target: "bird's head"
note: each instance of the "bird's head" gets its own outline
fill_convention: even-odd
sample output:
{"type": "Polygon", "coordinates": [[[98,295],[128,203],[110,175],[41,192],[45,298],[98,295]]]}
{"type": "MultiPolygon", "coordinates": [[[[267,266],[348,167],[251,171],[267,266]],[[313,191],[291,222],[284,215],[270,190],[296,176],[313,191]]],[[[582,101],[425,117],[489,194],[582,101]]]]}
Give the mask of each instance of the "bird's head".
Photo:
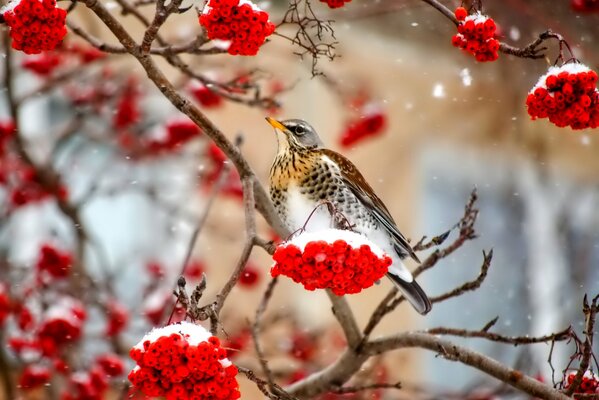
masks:
{"type": "Polygon", "coordinates": [[[270,117],[266,117],[267,122],[274,127],[276,132],[281,133],[277,137],[279,145],[279,151],[288,150],[294,151],[315,149],[322,146],[322,142],[315,130],[311,125],[304,121],[299,119],[292,119],[281,121],[276,120],[270,117]]]}

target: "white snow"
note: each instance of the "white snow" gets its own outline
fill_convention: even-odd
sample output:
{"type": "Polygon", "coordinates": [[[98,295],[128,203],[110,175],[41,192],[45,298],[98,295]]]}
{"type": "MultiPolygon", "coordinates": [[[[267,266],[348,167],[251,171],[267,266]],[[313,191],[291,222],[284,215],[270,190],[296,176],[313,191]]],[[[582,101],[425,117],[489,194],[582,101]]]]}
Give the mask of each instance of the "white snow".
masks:
{"type": "Polygon", "coordinates": [[[548,78],[551,74],[556,76],[561,72],[565,71],[571,74],[576,74],[582,72],[587,72],[592,70],[589,67],[583,64],[579,63],[568,63],[559,67],[555,66],[551,66],[548,70],[546,74],[542,75],[537,82],[532,88],[529,92],[529,94],[534,92],[537,88],[541,88],[548,89],[545,83],[547,76],[548,78]]]}
{"type": "Polygon", "coordinates": [[[469,21],[473,21],[475,24],[482,23],[486,22],[489,18],[488,16],[484,15],[479,12],[477,12],[477,13],[469,15],[465,18],[464,22],[469,21]]]}
{"type": "MultiPolygon", "coordinates": [[[[174,333],[179,335],[184,338],[189,344],[195,346],[202,342],[207,342],[212,335],[210,332],[200,325],[185,321],[184,321],[159,328],[154,328],[143,337],[133,348],[144,350],[143,343],[146,341],[154,342],[159,338],[163,336],[169,336],[174,333]]],[[[227,358],[220,360],[221,365],[226,368],[232,364],[227,358]]]]}
{"type": "MultiPolygon", "coordinates": [[[[263,11],[262,9],[252,2],[248,0],[239,0],[239,2],[236,6],[241,6],[245,4],[247,4],[251,6],[254,11],[263,11]]],[[[202,14],[208,14],[212,8],[206,3],[201,13],[202,14]]]]}
{"type": "Polygon", "coordinates": [[[48,309],[44,314],[44,320],[47,321],[48,320],[61,319],[69,322],[75,326],[81,325],[82,321],[74,315],[74,310],[78,308],[84,309],[83,305],[77,301],[71,298],[63,297],[51,305],[48,309]]]}
{"type": "Polygon", "coordinates": [[[368,245],[373,253],[379,257],[382,257],[387,254],[378,246],[363,235],[348,230],[330,229],[324,229],[324,230],[300,233],[285,244],[293,244],[303,251],[307,243],[315,241],[324,241],[331,244],[338,240],[342,240],[346,242],[353,248],[358,248],[364,245],[368,245]]]}
{"type": "Polygon", "coordinates": [[[9,11],[13,9],[18,5],[20,4],[20,1],[18,0],[14,0],[16,1],[11,1],[0,9],[0,14],[4,14],[4,13],[9,11]]]}
{"type": "Polygon", "coordinates": [[[433,88],[432,96],[436,98],[444,98],[446,95],[444,86],[440,83],[436,83],[433,88]]]}
{"type": "Polygon", "coordinates": [[[460,74],[459,74],[462,80],[463,85],[469,87],[467,86],[471,86],[472,82],[472,77],[468,68],[465,68],[460,71],[460,74]]]}

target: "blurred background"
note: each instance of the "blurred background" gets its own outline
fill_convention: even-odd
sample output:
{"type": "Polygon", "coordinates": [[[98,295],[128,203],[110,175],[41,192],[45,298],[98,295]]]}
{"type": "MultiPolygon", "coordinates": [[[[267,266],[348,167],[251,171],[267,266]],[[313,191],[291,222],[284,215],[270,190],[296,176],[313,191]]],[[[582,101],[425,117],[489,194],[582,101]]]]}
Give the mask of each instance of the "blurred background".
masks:
{"type": "MultiPolygon", "coordinates": [[[[479,274],[483,250],[495,250],[489,277],[480,289],[434,307],[425,318],[404,305],[387,317],[374,335],[441,326],[479,329],[498,316],[494,331],[507,335],[544,335],[571,326],[582,332],[582,297],[599,295],[599,141],[596,130],[577,131],[556,127],[545,120],[532,121],[525,110],[526,94],[558,56],[557,42],[548,42],[547,59],[522,59],[501,54],[496,62],[480,63],[450,44],[456,26],[423,1],[354,1],[335,11],[320,3],[313,5],[319,17],[335,19],[336,60],[319,60],[317,68],[325,75],[312,77],[310,57],[298,58],[289,42],[274,35],[255,58],[225,55],[189,56],[185,59],[194,70],[217,81],[259,76],[262,93],[274,96],[282,107],[264,109],[221,99],[210,104],[198,91],[198,82],[162,63],[168,75],[230,139],[242,136],[241,150],[265,186],[277,141],[264,116],[309,120],[327,145],[352,159],[388,207],[405,236],[414,241],[446,232],[458,222],[472,189],[478,190],[480,214],[476,227],[478,237],[419,278],[422,286],[431,296],[445,292],[479,274]],[[367,137],[348,137],[349,128],[364,119],[375,120],[375,127],[367,137]]],[[[229,176],[212,204],[212,190],[226,163],[202,134],[167,149],[141,151],[140,136],[159,142],[181,115],[150,85],[140,67],[125,56],[99,57],[86,68],[56,84],[60,69],[44,75],[24,66],[28,57],[12,53],[14,92],[27,98],[19,106],[19,128],[30,154],[39,164],[59,172],[68,190],[68,203],[77,204],[88,235],[81,262],[97,287],[79,298],[86,304],[118,302],[127,312],[127,324],[117,333],[121,353],[135,343],[151,326],[164,324],[172,307],[171,292],[183,268],[195,228],[201,227],[186,274],[193,285],[205,271],[208,284],[206,300],[215,295],[234,267],[244,242],[244,220],[236,177],[229,176]],[[139,115],[123,127],[114,121],[124,101],[133,104],[139,115]],[[109,94],[104,103],[80,99],[100,89],[109,94]],[[55,89],[40,91],[44,85],[55,85],[55,89]]],[[[331,362],[341,350],[341,337],[323,292],[308,292],[284,278],[274,294],[268,319],[272,325],[264,335],[272,368],[280,372],[281,383],[293,381],[331,362]]],[[[13,207],[7,191],[0,235],[2,262],[0,277],[8,292],[42,318],[48,304],[30,283],[43,243],[77,251],[77,232],[52,200],[13,207]]],[[[562,33],[581,62],[596,70],[599,66],[599,12],[581,12],[574,1],[484,1],[484,11],[494,18],[500,30],[500,40],[521,48],[547,28],[562,33]]],[[[439,398],[482,398],[498,385],[473,370],[421,351],[398,351],[372,361],[371,375],[429,390],[439,398]]],[[[272,262],[266,253],[255,250],[240,285],[235,288],[224,311],[224,328],[237,361],[258,368],[246,331],[267,283],[272,262]]],[[[522,348],[475,340],[457,341],[551,383],[547,344],[522,348]]],[[[116,349],[105,333],[115,313],[91,304],[78,348],[81,368],[96,355],[116,349]]],[[[2,325],[3,369],[16,378],[31,360],[8,344],[11,336],[31,334],[33,328],[20,329],[16,316],[2,325]]],[[[387,280],[349,299],[362,327],[391,286],[387,280]]],[[[195,17],[185,14],[173,17],[164,28],[164,36],[174,41],[199,31],[195,17]]],[[[116,42],[82,6],[68,17],[109,43],[116,42]]],[[[16,397],[55,398],[57,391],[43,389],[5,391],[16,397]]],[[[572,349],[559,347],[552,354],[558,380],[572,349]]],[[[418,398],[392,390],[361,394],[355,398],[418,398]]],[[[285,9],[286,2],[259,3],[277,23],[285,9]]],[[[120,17],[137,38],[144,32],[133,16],[120,17]]],[[[243,384],[242,399],[262,398],[252,384],[243,384]]],[[[7,98],[3,96],[3,118],[9,118],[7,98]]],[[[261,222],[261,235],[271,237],[271,230],[261,222]]],[[[71,32],[66,43],[84,43],[71,32]]],[[[51,381],[57,388],[66,385],[60,376],[51,381]]],[[[126,378],[120,377],[114,386],[117,394],[126,378]]],[[[120,4],[104,2],[116,14],[120,4]]],[[[453,10],[458,2],[442,2],[453,10]]]]}

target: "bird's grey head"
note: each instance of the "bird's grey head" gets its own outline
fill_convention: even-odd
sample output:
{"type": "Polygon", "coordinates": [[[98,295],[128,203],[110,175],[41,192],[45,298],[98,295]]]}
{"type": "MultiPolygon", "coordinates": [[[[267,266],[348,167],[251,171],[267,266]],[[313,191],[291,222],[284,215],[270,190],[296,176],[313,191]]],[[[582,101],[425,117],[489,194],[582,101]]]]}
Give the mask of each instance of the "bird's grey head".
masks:
{"type": "Polygon", "coordinates": [[[285,134],[285,139],[279,139],[279,149],[281,150],[287,147],[298,149],[314,149],[322,147],[322,142],[313,127],[305,121],[298,119],[291,119],[282,121],[278,121],[272,118],[268,117],[265,119],[277,130],[285,134]]]}

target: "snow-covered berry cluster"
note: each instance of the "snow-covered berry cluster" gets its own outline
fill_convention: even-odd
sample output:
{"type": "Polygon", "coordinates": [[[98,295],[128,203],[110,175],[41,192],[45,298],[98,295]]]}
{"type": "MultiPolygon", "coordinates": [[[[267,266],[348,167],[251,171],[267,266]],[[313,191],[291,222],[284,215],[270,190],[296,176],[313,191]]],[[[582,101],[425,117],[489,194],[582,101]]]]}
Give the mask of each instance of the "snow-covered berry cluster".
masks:
{"type": "Polygon", "coordinates": [[[234,400],[240,398],[236,377],[237,369],[226,357],[228,352],[220,346],[220,341],[201,326],[185,322],[151,330],[130,352],[130,356],[137,364],[129,374],[129,379],[134,386],[147,396],[164,396],[167,400],[174,399],[234,400]]]}
{"type": "Polygon", "coordinates": [[[50,381],[51,375],[50,369],[45,366],[41,365],[35,365],[31,364],[24,367],[19,377],[19,387],[23,389],[33,389],[41,386],[45,384],[50,381]]]}
{"type": "Polygon", "coordinates": [[[199,22],[206,30],[209,38],[230,41],[228,49],[228,53],[232,55],[245,55],[249,56],[256,55],[260,47],[264,42],[267,37],[273,33],[275,29],[275,25],[269,21],[269,14],[259,8],[249,0],[209,0],[202,12],[199,18],[199,22]]]}
{"type": "Polygon", "coordinates": [[[56,0],[15,0],[2,11],[3,17],[10,29],[10,35],[12,39],[12,47],[17,50],[21,50],[27,54],[37,54],[43,51],[53,50],[60,44],[67,32],[65,24],[66,18],[66,10],[56,7],[56,0]]]}
{"type": "Polygon", "coordinates": [[[340,138],[340,145],[343,147],[349,147],[366,138],[377,136],[383,133],[387,124],[387,117],[379,106],[371,104],[368,104],[364,106],[362,115],[358,118],[349,122],[346,127],[340,138]]]}
{"type": "Polygon", "coordinates": [[[69,275],[72,265],[72,258],[70,252],[62,251],[49,244],[42,245],[36,267],[39,274],[43,277],[46,275],[56,279],[65,278],[69,275]]]}
{"type": "Polygon", "coordinates": [[[459,22],[457,29],[458,33],[452,37],[452,44],[474,55],[478,62],[495,61],[498,57],[498,52],[500,45],[499,41],[495,37],[497,27],[493,19],[479,13],[468,15],[466,10],[462,7],[458,7],[455,11],[455,15],[459,22]]]}
{"type": "Polygon", "coordinates": [[[106,308],[107,323],[105,333],[108,337],[113,337],[121,333],[126,327],[128,323],[129,319],[129,314],[127,310],[124,305],[119,302],[112,300],[107,303],[106,308]]]}
{"type": "Polygon", "coordinates": [[[333,229],[302,233],[291,240],[278,246],[273,255],[275,263],[270,272],[273,277],[284,275],[289,277],[298,283],[302,283],[305,289],[310,290],[329,288],[337,295],[357,293],[371,286],[385,274],[392,262],[391,258],[364,236],[350,231],[333,229]]]}
{"type": "Polygon", "coordinates": [[[350,2],[352,0],[320,0],[321,2],[326,3],[329,7],[333,9],[343,7],[345,4],[346,3],[350,2]]]}
{"type": "Polygon", "coordinates": [[[554,124],[559,127],[569,126],[573,129],[595,128],[599,126],[599,92],[596,87],[598,76],[596,72],[579,63],[569,63],[559,67],[551,67],[547,73],[543,75],[529,93],[526,101],[528,112],[532,119],[547,118],[554,124]]]}
{"type": "MultiPolygon", "coordinates": [[[[586,371],[582,378],[582,380],[577,390],[576,388],[575,394],[599,394],[599,377],[590,371],[586,371]]],[[[576,372],[572,372],[567,375],[564,387],[567,390],[573,383],[577,373],[576,372]]]]}
{"type": "Polygon", "coordinates": [[[52,355],[56,353],[59,348],[68,343],[78,340],[81,336],[85,319],[87,314],[82,304],[74,299],[68,298],[64,298],[54,304],[47,310],[42,318],[37,334],[39,340],[42,344],[42,350],[45,355],[52,355]]]}
{"type": "Polygon", "coordinates": [[[592,13],[599,12],[599,0],[571,0],[571,7],[574,11],[586,13],[592,13]]]}

